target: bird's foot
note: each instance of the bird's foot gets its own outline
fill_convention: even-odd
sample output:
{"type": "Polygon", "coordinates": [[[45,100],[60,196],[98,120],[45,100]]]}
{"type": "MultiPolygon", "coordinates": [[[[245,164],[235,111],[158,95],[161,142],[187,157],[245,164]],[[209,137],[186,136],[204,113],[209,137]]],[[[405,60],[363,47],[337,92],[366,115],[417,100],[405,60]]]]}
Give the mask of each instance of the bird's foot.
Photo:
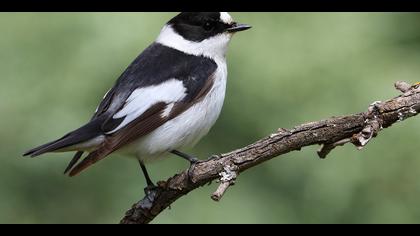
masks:
{"type": "Polygon", "coordinates": [[[190,166],[188,170],[188,178],[190,182],[194,183],[193,178],[193,172],[197,164],[208,161],[215,159],[217,159],[221,157],[218,155],[213,155],[206,160],[201,160],[197,158],[193,157],[192,156],[189,160],[190,162],[190,166]]]}
{"type": "Polygon", "coordinates": [[[194,168],[195,170],[196,165],[200,163],[205,162],[205,160],[200,160],[196,158],[192,158],[190,161],[190,166],[188,170],[188,178],[190,182],[194,183],[193,178],[194,168]]]}
{"type": "Polygon", "coordinates": [[[221,158],[221,155],[217,155],[215,154],[211,156],[206,160],[208,161],[221,158]]]}
{"type": "Polygon", "coordinates": [[[191,159],[189,159],[189,161],[191,165],[200,161],[201,160],[195,157],[191,157],[191,159]]]}
{"type": "Polygon", "coordinates": [[[148,186],[144,188],[145,197],[146,196],[149,202],[154,202],[155,198],[157,194],[157,191],[159,187],[153,184],[152,185],[148,185],[148,186]]]}
{"type": "Polygon", "coordinates": [[[144,192],[147,196],[148,195],[152,192],[155,192],[158,188],[159,187],[153,184],[151,186],[150,184],[148,185],[144,188],[144,192]]]}
{"type": "Polygon", "coordinates": [[[171,153],[181,157],[190,162],[190,166],[188,170],[188,178],[190,182],[194,183],[193,178],[193,173],[196,166],[198,164],[202,162],[203,162],[219,158],[221,157],[218,155],[213,155],[209,158],[206,160],[201,160],[191,155],[181,152],[177,150],[172,150],[171,153]]]}

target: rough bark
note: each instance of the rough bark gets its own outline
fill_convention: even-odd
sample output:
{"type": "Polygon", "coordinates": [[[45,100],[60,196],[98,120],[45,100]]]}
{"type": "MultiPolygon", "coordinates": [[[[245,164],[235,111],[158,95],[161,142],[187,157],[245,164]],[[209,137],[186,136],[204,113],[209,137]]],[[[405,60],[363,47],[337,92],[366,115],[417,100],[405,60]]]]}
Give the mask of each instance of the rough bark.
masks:
{"type": "Polygon", "coordinates": [[[272,134],[245,147],[226,153],[213,156],[207,160],[198,163],[190,168],[164,181],[159,182],[157,188],[146,191],[146,196],[131,207],[120,222],[124,224],[138,224],[149,223],[160,213],[178,199],[191,191],[216,179],[221,182],[218,188],[211,196],[212,200],[219,201],[229,186],[233,185],[239,173],[277,156],[312,145],[322,145],[317,155],[321,158],[325,158],[335,147],[350,143],[354,144],[360,151],[372,138],[376,137],[381,130],[389,127],[395,123],[416,115],[420,112],[420,90],[418,84],[412,86],[404,82],[399,81],[394,86],[404,94],[384,102],[377,101],[371,104],[365,112],[346,116],[334,117],[325,120],[303,124],[289,130],[281,128],[272,134]]]}

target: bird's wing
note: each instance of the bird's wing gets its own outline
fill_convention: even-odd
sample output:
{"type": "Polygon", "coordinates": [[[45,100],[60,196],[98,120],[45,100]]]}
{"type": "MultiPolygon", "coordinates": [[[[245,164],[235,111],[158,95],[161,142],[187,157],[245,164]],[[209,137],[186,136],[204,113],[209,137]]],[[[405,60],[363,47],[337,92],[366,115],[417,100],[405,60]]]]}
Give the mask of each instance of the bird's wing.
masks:
{"type": "Polygon", "coordinates": [[[118,80],[114,88],[108,92],[95,113],[94,119],[106,117],[100,128],[106,136],[105,140],[99,148],[92,152],[82,161],[69,172],[71,177],[125,145],[151,132],[169,120],[179,115],[207,94],[211,88],[214,81],[213,75],[217,68],[215,62],[207,58],[188,55],[174,49],[155,43],[141,54],[127,69],[118,80]]]}

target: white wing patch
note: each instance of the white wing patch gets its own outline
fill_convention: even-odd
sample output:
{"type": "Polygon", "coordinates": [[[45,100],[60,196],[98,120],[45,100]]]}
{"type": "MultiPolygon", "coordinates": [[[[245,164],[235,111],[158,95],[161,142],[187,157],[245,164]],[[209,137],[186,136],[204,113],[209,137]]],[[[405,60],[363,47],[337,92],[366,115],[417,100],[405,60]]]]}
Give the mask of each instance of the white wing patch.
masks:
{"type": "MultiPolygon", "coordinates": [[[[125,117],[122,123],[117,127],[113,130],[107,133],[108,134],[113,133],[122,128],[143,114],[149,108],[157,103],[162,102],[168,103],[170,104],[182,100],[186,95],[186,89],[183,85],[182,81],[175,79],[171,79],[167,81],[158,85],[154,85],[142,88],[137,89],[133,91],[126,101],[126,105],[118,112],[112,117],[115,119],[125,117]]],[[[163,115],[170,112],[172,106],[169,106],[168,106],[163,113],[163,115]]]]}

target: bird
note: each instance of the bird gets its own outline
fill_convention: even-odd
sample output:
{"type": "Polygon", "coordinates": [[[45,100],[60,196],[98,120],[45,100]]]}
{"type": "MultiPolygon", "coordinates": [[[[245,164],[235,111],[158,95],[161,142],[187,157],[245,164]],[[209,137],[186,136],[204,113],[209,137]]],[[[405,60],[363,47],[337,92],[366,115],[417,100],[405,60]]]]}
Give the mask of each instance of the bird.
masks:
{"type": "Polygon", "coordinates": [[[180,151],[184,148],[193,146],[208,133],[220,115],[225,97],[227,78],[226,54],[230,40],[235,33],[250,29],[251,25],[236,23],[228,12],[181,12],[168,21],[161,30],[157,38],[134,59],[118,78],[113,86],[105,95],[91,118],[87,123],[58,139],[36,147],[24,153],[23,156],[35,157],[50,152],[76,152],[63,173],[73,177],[114,152],[130,155],[137,159],[149,188],[155,186],[147,171],[145,163],[160,159],[169,153],[182,157],[192,164],[199,162],[198,158],[180,151]],[[82,158],[86,152],[86,157],[82,158]]]}

